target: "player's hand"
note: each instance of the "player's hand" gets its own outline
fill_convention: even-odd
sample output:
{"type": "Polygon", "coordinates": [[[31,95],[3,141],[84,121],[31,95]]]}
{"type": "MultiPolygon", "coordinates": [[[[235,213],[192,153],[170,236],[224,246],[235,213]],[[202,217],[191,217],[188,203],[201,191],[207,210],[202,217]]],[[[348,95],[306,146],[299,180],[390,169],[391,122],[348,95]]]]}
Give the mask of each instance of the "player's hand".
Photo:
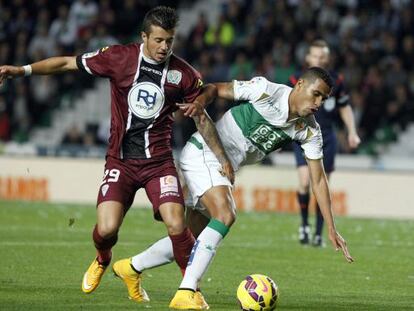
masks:
{"type": "Polygon", "coordinates": [[[229,161],[225,161],[223,165],[222,163],[222,167],[220,171],[220,172],[222,176],[226,176],[233,186],[235,179],[235,173],[233,168],[230,162],[229,161]]]}
{"type": "Polygon", "coordinates": [[[334,229],[330,229],[332,230],[329,230],[329,238],[333,245],[336,251],[341,250],[346,260],[351,264],[354,260],[350,254],[348,249],[347,244],[343,237],[334,229]]]}
{"type": "Polygon", "coordinates": [[[350,133],[348,136],[348,143],[350,148],[354,149],[358,147],[361,142],[361,140],[359,136],[355,133],[350,133]]]}
{"type": "Polygon", "coordinates": [[[1,86],[6,79],[18,76],[20,76],[24,75],[24,71],[21,67],[5,65],[4,66],[0,66],[0,84],[1,86]]]}
{"type": "Polygon", "coordinates": [[[204,106],[200,103],[196,101],[192,102],[194,103],[176,103],[179,109],[183,111],[185,116],[190,117],[199,116],[203,114],[204,110],[204,106]]]}

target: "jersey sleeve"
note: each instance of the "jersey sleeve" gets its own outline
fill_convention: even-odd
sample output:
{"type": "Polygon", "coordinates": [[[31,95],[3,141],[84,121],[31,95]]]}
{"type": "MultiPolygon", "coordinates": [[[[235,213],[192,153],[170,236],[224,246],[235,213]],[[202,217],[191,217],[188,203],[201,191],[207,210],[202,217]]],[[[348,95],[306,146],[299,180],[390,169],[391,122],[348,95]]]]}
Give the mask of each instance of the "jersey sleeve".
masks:
{"type": "Polygon", "coordinates": [[[349,105],[349,101],[350,97],[345,87],[344,83],[344,79],[342,75],[339,75],[336,81],[336,88],[335,92],[336,102],[337,102],[339,107],[343,107],[347,105],[349,105]]]}
{"type": "Polygon", "coordinates": [[[307,127],[306,131],[306,135],[302,141],[300,141],[301,147],[303,149],[305,157],[312,160],[315,160],[323,158],[323,142],[321,130],[319,125],[314,119],[311,125],[307,127]]]}
{"type": "Polygon", "coordinates": [[[241,100],[245,100],[249,101],[254,102],[260,99],[266,92],[269,82],[266,78],[262,77],[255,77],[249,81],[241,81],[235,80],[233,81],[234,99],[238,101],[241,100]]]}
{"type": "Polygon", "coordinates": [[[113,45],[115,46],[105,47],[93,52],[78,55],[76,60],[78,68],[85,71],[89,74],[104,77],[113,78],[116,74],[124,69],[125,60],[127,59],[127,52],[125,47],[120,45],[113,45]]]}
{"type": "Polygon", "coordinates": [[[190,66],[189,66],[185,73],[187,77],[183,78],[183,87],[184,101],[190,103],[194,101],[197,97],[199,95],[200,95],[203,84],[202,78],[200,73],[196,70],[190,66]]]}

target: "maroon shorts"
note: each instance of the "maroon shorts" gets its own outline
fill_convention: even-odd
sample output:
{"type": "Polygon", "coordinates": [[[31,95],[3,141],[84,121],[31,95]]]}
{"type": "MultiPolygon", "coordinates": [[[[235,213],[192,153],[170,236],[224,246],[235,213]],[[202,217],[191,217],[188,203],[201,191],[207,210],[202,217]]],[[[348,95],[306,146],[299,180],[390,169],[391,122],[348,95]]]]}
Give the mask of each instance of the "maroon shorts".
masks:
{"type": "Polygon", "coordinates": [[[123,159],[123,160],[108,156],[106,160],[104,175],[98,194],[97,205],[105,201],[115,201],[120,202],[125,206],[125,214],[132,204],[137,190],[141,188],[145,188],[147,195],[153,206],[154,216],[157,220],[161,220],[158,209],[161,204],[168,202],[178,203],[184,205],[183,195],[177,172],[172,158],[162,159],[123,159]]]}

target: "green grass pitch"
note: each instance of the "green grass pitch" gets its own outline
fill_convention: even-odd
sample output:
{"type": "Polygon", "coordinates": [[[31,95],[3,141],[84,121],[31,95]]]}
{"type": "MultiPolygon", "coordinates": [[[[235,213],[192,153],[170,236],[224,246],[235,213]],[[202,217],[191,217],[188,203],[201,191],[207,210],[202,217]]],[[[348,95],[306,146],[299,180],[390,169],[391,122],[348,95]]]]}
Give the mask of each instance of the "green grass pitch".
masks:
{"type": "MultiPolygon", "coordinates": [[[[204,294],[212,310],[238,310],[236,299],[236,289],[241,280],[248,274],[259,273],[269,275],[277,282],[280,292],[277,310],[414,310],[414,221],[378,220],[367,220],[347,218],[337,218],[337,226],[348,242],[355,263],[348,265],[340,253],[336,253],[329,245],[322,249],[300,246],[296,239],[298,220],[297,215],[284,215],[272,213],[240,213],[236,223],[221,246],[202,284],[204,294]]],[[[144,275],[144,285],[151,299],[150,303],[141,305],[128,300],[125,285],[108,270],[97,290],[89,295],[82,294],[81,289],[81,277],[95,255],[90,233],[95,221],[95,207],[89,206],[0,201],[0,310],[168,310],[168,304],[180,282],[180,273],[175,263],[147,271],[144,275]]],[[[114,249],[114,260],[128,257],[142,250],[152,242],[164,236],[165,230],[163,225],[154,221],[150,209],[131,209],[120,231],[118,243],[114,249]]]]}

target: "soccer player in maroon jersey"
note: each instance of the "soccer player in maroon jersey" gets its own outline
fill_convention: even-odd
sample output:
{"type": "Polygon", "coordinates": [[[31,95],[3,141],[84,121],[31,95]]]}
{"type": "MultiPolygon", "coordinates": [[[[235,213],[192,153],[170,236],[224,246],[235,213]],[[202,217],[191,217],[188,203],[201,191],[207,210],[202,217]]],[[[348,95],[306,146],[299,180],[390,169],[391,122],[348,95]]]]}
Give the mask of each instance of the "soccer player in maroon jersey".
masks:
{"type": "MultiPolygon", "coordinates": [[[[77,56],[49,58],[26,66],[0,66],[0,84],[7,78],[32,75],[46,75],[79,70],[98,76],[111,79],[111,133],[106,158],[104,177],[99,190],[97,201],[97,223],[93,231],[93,240],[98,254],[83,277],[82,286],[83,292],[90,293],[96,289],[104,272],[111,260],[112,254],[111,250],[117,241],[118,231],[138,189],[144,187],[153,207],[155,219],[164,221],[173,245],[175,260],[184,272],[194,241],[194,237],[185,225],[183,195],[173,160],[171,142],[173,117],[172,113],[178,109],[177,103],[194,103],[184,112],[194,118],[197,127],[221,161],[223,174],[234,180],[234,172],[222,146],[213,123],[205,114],[203,108],[213,96],[210,92],[216,92],[215,88],[203,87],[200,74],[186,62],[172,53],[172,48],[178,17],[174,9],[162,6],[151,9],[143,20],[142,44],[136,43],[106,47],[94,52],[77,56]]],[[[130,297],[137,302],[149,300],[146,294],[140,287],[140,271],[135,271],[130,262],[121,262],[114,266],[114,271],[127,285],[130,297]]],[[[200,293],[197,298],[204,300],[200,293]]]]}

